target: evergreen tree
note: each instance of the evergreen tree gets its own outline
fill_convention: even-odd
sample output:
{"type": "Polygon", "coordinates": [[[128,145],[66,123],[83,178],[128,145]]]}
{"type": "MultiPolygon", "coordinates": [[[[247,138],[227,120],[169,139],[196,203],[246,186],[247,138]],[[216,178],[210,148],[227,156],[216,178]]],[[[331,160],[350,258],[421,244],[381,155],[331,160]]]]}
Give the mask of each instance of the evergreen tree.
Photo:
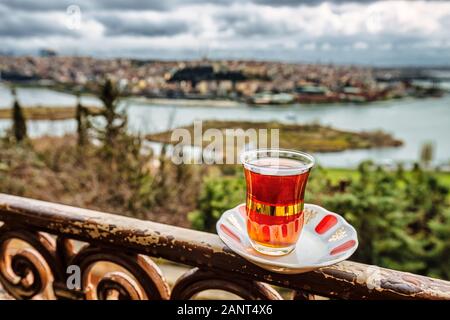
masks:
{"type": "Polygon", "coordinates": [[[15,88],[10,89],[14,100],[13,107],[13,133],[15,138],[17,142],[20,142],[27,138],[27,130],[26,121],[23,114],[22,109],[18,101],[18,100],[15,88]]]}
{"type": "Polygon", "coordinates": [[[120,93],[116,84],[110,79],[106,79],[104,83],[100,87],[99,94],[99,98],[103,103],[104,107],[100,114],[103,118],[105,122],[105,126],[101,129],[97,128],[99,134],[99,138],[103,143],[107,155],[111,155],[114,151],[116,141],[120,134],[126,131],[127,119],[125,111],[120,109],[119,102],[120,93]]]}
{"type": "Polygon", "coordinates": [[[125,110],[121,109],[119,104],[120,92],[116,84],[110,78],[100,85],[98,96],[103,103],[103,108],[98,115],[103,120],[102,123],[90,123],[97,134],[98,139],[102,142],[102,147],[98,149],[98,154],[105,159],[109,170],[113,175],[112,180],[116,180],[110,186],[108,193],[110,203],[117,203],[118,206],[126,206],[128,210],[138,217],[144,218],[145,214],[141,209],[151,207],[154,202],[153,179],[147,167],[150,160],[150,156],[142,153],[143,139],[138,135],[134,135],[127,132],[127,118],[125,110]],[[117,192],[122,186],[128,189],[117,192]]]}
{"type": "Polygon", "coordinates": [[[428,143],[423,144],[421,148],[420,159],[422,165],[426,168],[428,168],[430,165],[434,157],[434,149],[433,144],[428,142],[428,143]]]}
{"type": "Polygon", "coordinates": [[[78,146],[83,146],[87,143],[88,139],[88,132],[87,132],[89,127],[88,112],[87,108],[82,105],[81,102],[80,95],[78,92],[77,97],[76,113],[77,131],[77,142],[78,146]]]}

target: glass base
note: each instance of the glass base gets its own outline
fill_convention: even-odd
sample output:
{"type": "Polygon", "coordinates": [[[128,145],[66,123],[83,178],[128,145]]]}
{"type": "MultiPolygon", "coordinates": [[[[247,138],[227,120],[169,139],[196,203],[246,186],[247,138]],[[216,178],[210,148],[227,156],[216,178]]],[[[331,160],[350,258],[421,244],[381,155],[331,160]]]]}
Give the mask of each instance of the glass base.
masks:
{"type": "Polygon", "coordinates": [[[287,247],[271,247],[263,245],[250,239],[249,239],[252,246],[255,250],[262,254],[273,256],[279,256],[286,255],[292,252],[295,248],[295,244],[287,247]]]}

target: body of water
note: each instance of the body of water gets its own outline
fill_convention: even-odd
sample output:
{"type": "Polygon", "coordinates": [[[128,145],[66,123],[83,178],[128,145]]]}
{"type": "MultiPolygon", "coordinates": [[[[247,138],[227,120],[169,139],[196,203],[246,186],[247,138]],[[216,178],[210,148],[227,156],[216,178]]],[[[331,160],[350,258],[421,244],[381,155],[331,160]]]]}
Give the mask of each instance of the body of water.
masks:
{"type": "MultiPolygon", "coordinates": [[[[213,108],[202,106],[182,106],[158,105],[132,100],[124,100],[128,112],[131,130],[142,133],[156,132],[183,125],[189,125],[195,120],[204,120],[208,119],[223,120],[278,121],[289,123],[305,123],[316,122],[338,128],[356,131],[381,129],[404,141],[404,146],[397,148],[387,148],[364,150],[354,150],[334,153],[315,154],[322,165],[336,167],[353,167],[363,160],[372,159],[382,163],[399,162],[411,163],[419,159],[420,149],[423,144],[429,142],[433,143],[435,152],[434,157],[434,164],[446,164],[450,162],[450,94],[440,98],[391,100],[362,105],[340,104],[314,105],[272,106],[255,108],[242,105],[226,108],[213,108]]],[[[22,105],[31,106],[43,105],[74,106],[77,99],[72,95],[46,89],[32,88],[18,88],[18,96],[22,105]]],[[[75,123],[72,119],[65,121],[29,121],[29,131],[31,136],[38,136],[48,134],[59,135],[75,131],[75,123]]],[[[12,99],[8,88],[0,85],[0,108],[11,107],[12,99]]],[[[82,103],[92,105],[102,105],[95,97],[83,97],[82,103]]],[[[10,127],[10,120],[0,120],[0,130],[10,127]]]]}

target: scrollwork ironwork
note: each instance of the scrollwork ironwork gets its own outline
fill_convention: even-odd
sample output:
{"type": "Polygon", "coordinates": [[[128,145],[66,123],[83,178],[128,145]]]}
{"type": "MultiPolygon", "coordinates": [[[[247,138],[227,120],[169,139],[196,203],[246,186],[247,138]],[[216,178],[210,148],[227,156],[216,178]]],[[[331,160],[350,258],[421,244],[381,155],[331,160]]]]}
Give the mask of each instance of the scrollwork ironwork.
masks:
{"type": "Polygon", "coordinates": [[[184,300],[193,298],[202,291],[213,289],[226,291],[234,294],[244,299],[255,300],[281,300],[282,298],[277,291],[267,284],[260,282],[240,279],[238,280],[233,280],[228,276],[222,275],[208,271],[202,270],[198,268],[193,268],[178,279],[173,288],[171,298],[173,300],[184,300]]]}
{"type": "Polygon", "coordinates": [[[84,246],[79,252],[75,252],[72,241],[64,237],[54,238],[45,233],[29,231],[22,228],[13,229],[3,225],[0,229],[0,283],[9,294],[17,299],[80,299],[134,299],[138,300],[151,299],[170,299],[170,290],[158,267],[149,257],[138,254],[118,252],[110,248],[106,248],[89,245],[84,246]],[[66,270],[68,265],[76,265],[81,269],[82,286],[79,290],[69,289],[66,283],[67,277],[66,270]],[[101,275],[91,273],[96,264],[103,262],[115,264],[119,270],[106,272],[101,275]],[[13,245],[13,241],[19,241],[19,245],[13,245]]]}
{"type": "Polygon", "coordinates": [[[62,279],[62,271],[55,255],[55,244],[53,240],[49,235],[39,232],[34,232],[21,229],[13,230],[7,228],[7,226],[0,227],[0,281],[9,294],[18,299],[45,298],[52,298],[51,283],[62,279]],[[14,247],[13,241],[19,241],[19,246],[14,247]]]}
{"type": "Polygon", "coordinates": [[[279,295],[269,284],[295,291],[291,297],[295,299],[327,298],[350,299],[450,299],[450,282],[350,261],[344,261],[328,267],[298,275],[286,275],[263,270],[247,261],[226,247],[217,235],[109,214],[101,212],[8,195],[0,194],[0,284],[9,294],[18,299],[178,299],[188,299],[205,290],[216,289],[227,291],[246,299],[281,299],[279,295]],[[170,295],[169,289],[157,266],[147,255],[161,258],[199,268],[191,270],[178,279],[170,295]],[[66,272],[73,263],[80,267],[80,286],[68,287],[69,276],[66,272]],[[113,264],[116,268],[97,270],[95,266],[103,262],[113,264]],[[77,240],[84,243],[82,247],[76,246],[77,240]]]}
{"type": "Polygon", "coordinates": [[[90,246],[83,249],[75,255],[70,264],[79,266],[82,273],[82,286],[86,299],[90,300],[123,299],[143,300],[148,299],[168,299],[170,295],[169,287],[161,273],[158,266],[148,257],[143,255],[130,253],[119,252],[105,248],[90,246]],[[94,267],[98,264],[104,262],[111,263],[122,270],[118,271],[108,272],[101,276],[93,274],[94,267]]]}

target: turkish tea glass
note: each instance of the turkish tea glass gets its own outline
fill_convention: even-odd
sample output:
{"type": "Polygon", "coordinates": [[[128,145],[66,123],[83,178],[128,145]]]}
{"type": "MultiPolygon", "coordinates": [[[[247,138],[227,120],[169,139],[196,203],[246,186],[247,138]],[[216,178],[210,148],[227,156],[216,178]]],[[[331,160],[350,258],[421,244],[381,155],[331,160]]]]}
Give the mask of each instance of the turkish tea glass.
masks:
{"type": "Polygon", "coordinates": [[[304,216],[303,212],[305,190],[310,170],[314,164],[314,159],[311,155],[299,151],[279,149],[257,149],[244,152],[240,157],[244,167],[247,191],[246,196],[247,230],[250,241],[254,249],[261,253],[274,256],[289,254],[295,247],[303,228],[304,216]]]}

